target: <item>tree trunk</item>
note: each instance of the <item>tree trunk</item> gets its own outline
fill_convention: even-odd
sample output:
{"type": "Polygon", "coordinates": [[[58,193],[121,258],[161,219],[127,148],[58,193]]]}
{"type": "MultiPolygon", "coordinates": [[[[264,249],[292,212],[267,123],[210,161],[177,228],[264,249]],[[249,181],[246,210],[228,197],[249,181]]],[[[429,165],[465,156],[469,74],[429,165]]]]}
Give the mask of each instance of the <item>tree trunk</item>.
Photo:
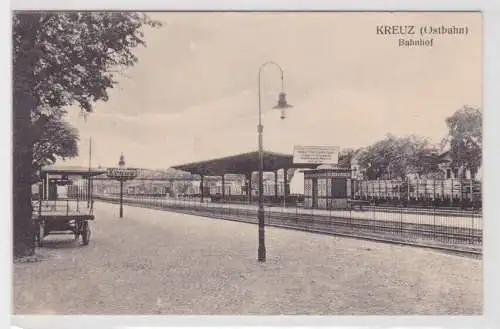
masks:
{"type": "Polygon", "coordinates": [[[37,57],[35,48],[40,16],[31,14],[16,14],[19,20],[14,30],[14,36],[21,36],[21,41],[16,45],[20,48],[14,50],[13,75],[13,192],[13,248],[14,258],[34,254],[34,224],[32,216],[31,191],[32,175],[33,140],[30,128],[31,124],[31,112],[36,106],[33,86],[35,79],[34,74],[37,57]]]}
{"type": "Polygon", "coordinates": [[[30,109],[25,101],[19,102],[14,101],[13,143],[13,210],[14,256],[17,257],[34,254],[34,225],[32,217],[31,192],[31,167],[32,151],[30,147],[30,138],[28,129],[30,124],[30,109]]]}

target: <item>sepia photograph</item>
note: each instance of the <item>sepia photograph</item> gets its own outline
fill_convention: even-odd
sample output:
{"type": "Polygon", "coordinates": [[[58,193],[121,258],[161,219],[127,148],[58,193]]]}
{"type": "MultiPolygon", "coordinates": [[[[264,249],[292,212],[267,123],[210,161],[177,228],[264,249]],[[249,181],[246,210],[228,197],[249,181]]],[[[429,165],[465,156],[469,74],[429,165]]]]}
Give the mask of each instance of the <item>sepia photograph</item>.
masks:
{"type": "Polygon", "coordinates": [[[308,315],[312,316],[403,315],[483,315],[483,16],[478,12],[261,12],[16,11],[12,13],[12,315],[308,315]]]}

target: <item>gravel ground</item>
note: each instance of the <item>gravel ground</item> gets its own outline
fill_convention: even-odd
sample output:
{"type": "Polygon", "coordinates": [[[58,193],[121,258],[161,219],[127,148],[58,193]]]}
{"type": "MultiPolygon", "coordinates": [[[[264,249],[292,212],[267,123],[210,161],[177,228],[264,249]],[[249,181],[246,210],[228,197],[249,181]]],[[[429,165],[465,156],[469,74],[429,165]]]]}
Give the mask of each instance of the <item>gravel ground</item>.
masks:
{"type": "Polygon", "coordinates": [[[48,236],[45,248],[39,249],[37,256],[38,262],[18,262],[14,264],[13,288],[14,314],[107,314],[111,315],[140,314],[162,314],[269,315],[273,314],[304,315],[482,315],[482,261],[443,254],[427,250],[271,228],[266,231],[268,262],[262,265],[256,261],[257,227],[253,225],[131,207],[124,207],[125,218],[120,220],[117,216],[118,206],[96,202],[96,221],[92,223],[91,245],[83,247],[68,236],[48,236]]]}

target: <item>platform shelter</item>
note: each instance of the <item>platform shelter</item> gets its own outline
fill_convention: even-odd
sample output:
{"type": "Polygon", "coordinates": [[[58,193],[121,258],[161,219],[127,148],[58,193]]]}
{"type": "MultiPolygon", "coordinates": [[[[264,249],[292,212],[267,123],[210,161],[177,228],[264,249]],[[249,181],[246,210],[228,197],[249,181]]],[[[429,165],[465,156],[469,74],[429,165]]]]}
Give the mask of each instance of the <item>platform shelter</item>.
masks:
{"type": "MultiPolygon", "coordinates": [[[[255,151],[226,157],[174,166],[172,168],[190,173],[201,177],[200,188],[202,201],[204,196],[207,196],[206,189],[204,186],[204,176],[220,176],[222,180],[222,186],[224,186],[224,178],[226,174],[240,174],[245,176],[247,184],[246,191],[249,200],[251,200],[252,183],[251,178],[253,173],[259,171],[259,152],[255,151]]],[[[289,194],[289,187],[287,171],[294,168],[311,169],[318,165],[303,164],[299,165],[293,163],[293,155],[265,151],[264,154],[263,168],[264,172],[273,172],[275,179],[275,197],[278,197],[278,170],[283,169],[285,186],[284,191],[284,195],[285,201],[289,194]]],[[[222,197],[225,198],[225,190],[223,187],[222,192],[222,197]]]]}
{"type": "Polygon", "coordinates": [[[83,188],[83,191],[77,192],[80,197],[84,198],[88,195],[90,195],[90,191],[92,184],[92,177],[98,176],[104,174],[106,171],[102,169],[79,167],[66,167],[46,166],[40,170],[40,181],[37,185],[37,192],[40,198],[44,200],[54,200],[58,198],[58,186],[66,186],[68,185],[75,190],[79,190],[83,188]]]}
{"type": "Polygon", "coordinates": [[[304,171],[304,204],[305,208],[322,209],[347,209],[349,200],[351,196],[351,186],[352,182],[351,175],[351,169],[341,168],[320,168],[317,169],[304,171]]]}

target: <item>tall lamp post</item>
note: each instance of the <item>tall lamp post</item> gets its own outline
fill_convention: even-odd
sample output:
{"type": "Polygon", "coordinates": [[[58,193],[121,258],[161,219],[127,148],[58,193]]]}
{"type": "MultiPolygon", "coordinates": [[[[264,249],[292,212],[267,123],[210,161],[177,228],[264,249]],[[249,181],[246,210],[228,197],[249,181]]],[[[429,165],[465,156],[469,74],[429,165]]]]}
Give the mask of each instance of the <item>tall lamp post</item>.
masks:
{"type": "Polygon", "coordinates": [[[277,109],[281,109],[281,119],[285,119],[285,108],[293,107],[287,103],[286,94],[284,91],[284,76],[283,69],[276,62],[270,61],[262,64],[259,69],[258,84],[258,108],[259,112],[258,125],[258,142],[259,164],[259,187],[258,210],[258,233],[259,238],[258,253],[258,262],[266,262],[265,233],[265,219],[263,194],[263,180],[264,162],[263,139],[262,110],[262,76],[264,67],[268,65],[274,65],[280,70],[281,76],[281,92],[279,93],[277,105],[272,108],[277,109]]]}

